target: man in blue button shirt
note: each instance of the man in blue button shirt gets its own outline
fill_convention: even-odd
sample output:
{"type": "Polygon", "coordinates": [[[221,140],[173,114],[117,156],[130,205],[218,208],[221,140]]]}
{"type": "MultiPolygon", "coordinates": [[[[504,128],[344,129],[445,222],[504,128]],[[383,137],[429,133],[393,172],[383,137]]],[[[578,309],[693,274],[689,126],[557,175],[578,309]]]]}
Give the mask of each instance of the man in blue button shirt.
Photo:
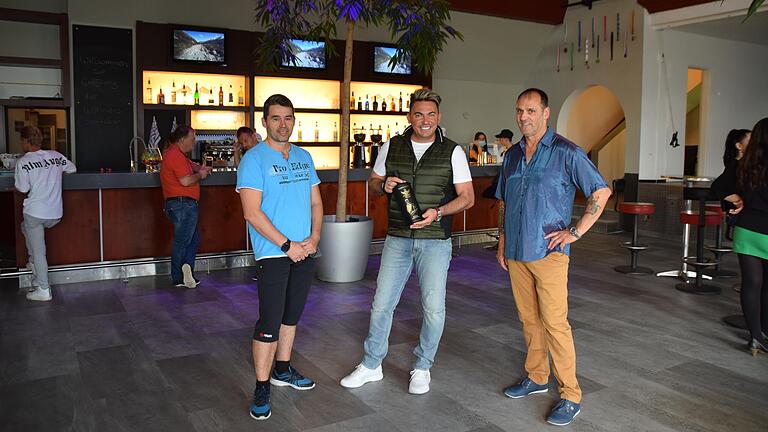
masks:
{"type": "Polygon", "coordinates": [[[586,233],[598,219],[611,193],[605,181],[582,149],[546,126],[550,111],[546,93],[538,89],[527,89],[517,98],[516,119],[523,136],[520,142],[509,149],[505,155],[496,195],[502,201],[499,212],[500,241],[496,258],[502,268],[509,272],[513,293],[527,346],[526,377],[503,391],[510,398],[521,398],[530,394],[547,392],[550,371],[549,358],[551,354],[555,376],[559,385],[561,399],[553,408],[546,422],[561,426],[569,424],[580,411],[581,393],[575,370],[575,351],[571,329],[567,319],[567,280],[570,244],[586,233]],[[585,213],[574,226],[569,226],[577,186],[588,198],[585,213]]]}

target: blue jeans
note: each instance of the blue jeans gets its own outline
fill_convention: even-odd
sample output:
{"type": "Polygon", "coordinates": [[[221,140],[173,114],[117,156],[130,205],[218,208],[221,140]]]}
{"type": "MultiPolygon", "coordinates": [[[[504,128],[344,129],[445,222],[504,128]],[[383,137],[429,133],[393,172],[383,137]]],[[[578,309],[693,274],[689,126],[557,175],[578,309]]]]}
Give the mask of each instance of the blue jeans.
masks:
{"type": "Polygon", "coordinates": [[[413,351],[416,357],[414,369],[429,370],[433,363],[444,328],[445,316],[445,302],[447,274],[452,255],[452,244],[450,239],[416,239],[386,236],[377,282],[377,287],[372,306],[369,333],[364,343],[363,365],[370,369],[377,368],[382,362],[388,351],[388,340],[392,324],[393,313],[412,270],[415,265],[420,287],[423,319],[418,346],[413,351]]]}
{"type": "Polygon", "coordinates": [[[193,270],[199,242],[199,236],[197,228],[198,216],[198,206],[196,201],[189,199],[172,198],[165,202],[165,212],[174,225],[174,235],[172,247],[171,264],[171,277],[173,283],[177,283],[182,282],[183,278],[181,268],[183,264],[189,264],[193,270]]]}

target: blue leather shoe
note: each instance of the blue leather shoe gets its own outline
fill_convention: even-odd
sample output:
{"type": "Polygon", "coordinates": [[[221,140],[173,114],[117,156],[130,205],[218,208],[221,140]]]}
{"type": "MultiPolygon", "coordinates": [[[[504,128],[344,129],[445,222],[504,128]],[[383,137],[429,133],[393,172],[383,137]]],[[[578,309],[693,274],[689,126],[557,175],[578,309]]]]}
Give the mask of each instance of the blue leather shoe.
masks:
{"type": "Polygon", "coordinates": [[[267,420],[271,415],[270,391],[269,386],[254,390],[254,399],[250,409],[250,415],[253,419],[260,420],[267,420]]]}
{"type": "Polygon", "coordinates": [[[548,384],[541,385],[537,384],[528,378],[526,377],[517,384],[511,386],[505,389],[503,392],[507,397],[514,398],[522,398],[531,394],[544,393],[548,392],[548,384]]]}
{"type": "Polygon", "coordinates": [[[563,399],[554,406],[547,419],[547,423],[558,426],[565,426],[571,423],[580,412],[580,404],[563,399]]]}

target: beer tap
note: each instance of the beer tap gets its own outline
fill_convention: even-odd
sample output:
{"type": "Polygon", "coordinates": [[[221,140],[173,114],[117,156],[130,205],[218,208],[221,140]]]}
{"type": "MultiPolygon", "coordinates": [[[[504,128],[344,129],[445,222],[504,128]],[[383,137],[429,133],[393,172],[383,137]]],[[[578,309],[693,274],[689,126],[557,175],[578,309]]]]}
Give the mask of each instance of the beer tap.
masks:
{"type": "Polygon", "coordinates": [[[136,155],[138,150],[137,145],[138,142],[141,142],[142,145],[146,147],[146,142],[140,137],[136,136],[130,140],[129,144],[130,166],[130,173],[137,173],[137,166],[136,155]]]}

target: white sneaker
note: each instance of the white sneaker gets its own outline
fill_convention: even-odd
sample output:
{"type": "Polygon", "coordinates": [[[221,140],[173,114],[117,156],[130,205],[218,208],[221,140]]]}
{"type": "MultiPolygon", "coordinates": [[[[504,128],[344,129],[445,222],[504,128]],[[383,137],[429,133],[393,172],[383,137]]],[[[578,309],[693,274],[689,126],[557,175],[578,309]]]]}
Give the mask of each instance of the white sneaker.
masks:
{"type": "Polygon", "coordinates": [[[52,301],[51,289],[36,288],[34,291],[27,293],[26,298],[32,301],[52,301]]]}
{"type": "Polygon", "coordinates": [[[410,373],[409,393],[418,395],[427,393],[430,389],[429,384],[431,380],[430,374],[429,370],[425,370],[414,369],[410,373]]]}
{"type": "Polygon", "coordinates": [[[340,385],[346,388],[357,388],[369,382],[379,381],[383,379],[383,374],[381,365],[374,369],[370,369],[361,364],[356,366],[355,370],[341,380],[340,385]]]}
{"type": "Polygon", "coordinates": [[[193,277],[191,266],[188,264],[183,264],[181,268],[183,275],[183,281],[185,286],[190,289],[195,288],[200,283],[193,277]]]}

